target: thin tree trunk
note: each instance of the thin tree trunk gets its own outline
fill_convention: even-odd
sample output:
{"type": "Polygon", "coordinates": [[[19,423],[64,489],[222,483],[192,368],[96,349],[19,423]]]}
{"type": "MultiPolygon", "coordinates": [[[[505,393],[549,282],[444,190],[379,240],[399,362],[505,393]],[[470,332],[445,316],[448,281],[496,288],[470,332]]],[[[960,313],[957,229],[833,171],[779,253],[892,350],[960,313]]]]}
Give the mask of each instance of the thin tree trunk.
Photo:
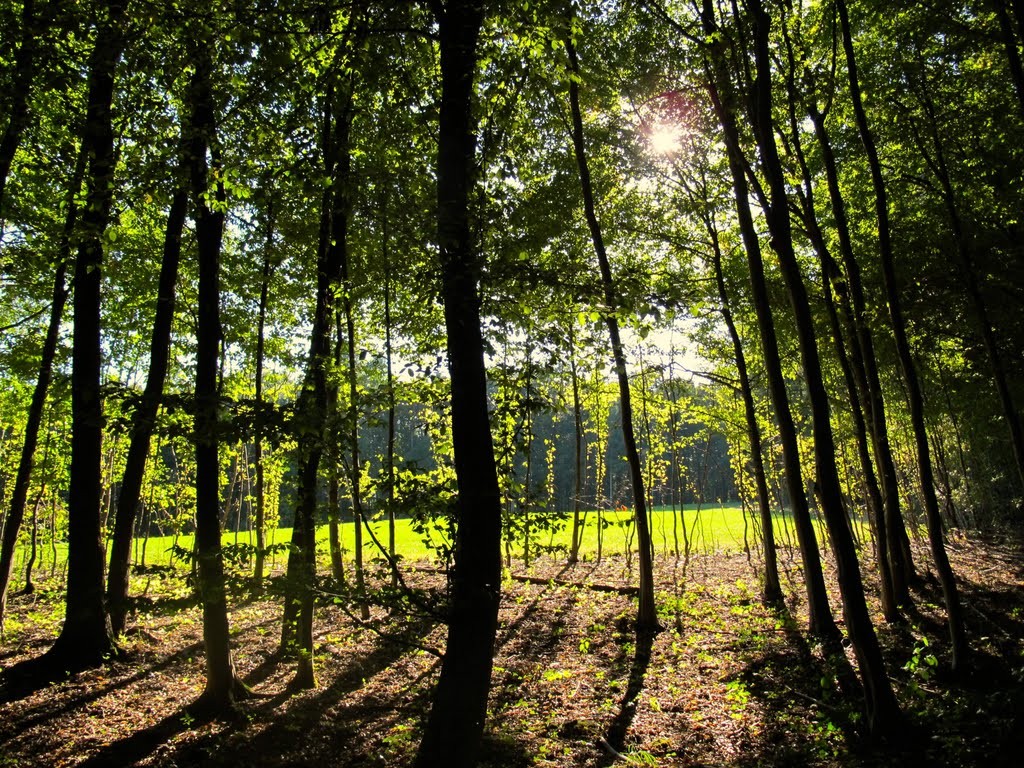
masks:
{"type": "Polygon", "coordinates": [[[0,627],[2,627],[6,611],[6,601],[13,565],[13,559],[23,519],[34,463],[40,425],[52,374],[61,324],[68,296],[66,281],[67,266],[71,256],[71,240],[78,214],[76,200],[82,184],[87,156],[84,151],[80,151],[68,190],[64,223],[58,250],[58,264],[55,272],[50,309],[50,317],[42,349],[39,372],[27,416],[23,444],[10,503],[3,530],[2,544],[0,548],[0,627]]]}
{"type": "Polygon", "coordinates": [[[852,306],[850,321],[854,329],[853,360],[863,402],[870,421],[873,451],[879,470],[883,499],[887,546],[895,603],[906,606],[910,602],[909,583],[914,575],[914,567],[899,498],[899,484],[890,442],[884,401],[872,334],[868,325],[866,305],[859,264],[854,254],[845,203],[839,183],[837,164],[825,123],[826,115],[813,108],[810,115],[822,153],[832,208],[852,306]]]}
{"type": "Polygon", "coordinates": [[[385,270],[384,301],[386,385],[387,389],[388,416],[386,458],[388,539],[388,548],[392,569],[392,586],[397,586],[398,582],[396,543],[395,497],[396,398],[394,378],[392,367],[393,355],[391,303],[392,284],[389,233],[388,224],[389,220],[388,209],[389,195],[385,193],[382,203],[382,255],[385,270]]]}
{"type": "MultiPolygon", "coordinates": [[[[769,392],[775,412],[782,452],[785,480],[804,569],[804,581],[808,602],[809,630],[832,644],[840,638],[828,600],[817,541],[803,482],[796,430],[791,413],[768,293],[760,244],[750,208],[749,189],[743,164],[743,155],[733,108],[724,52],[717,47],[710,50],[708,88],[717,115],[722,126],[733,184],[738,221],[749,265],[751,292],[760,336],[769,392]],[[723,94],[730,100],[724,101],[723,94]]],[[[705,34],[715,35],[717,28],[711,3],[705,0],[703,14],[705,34]]]]}
{"type": "MultiPolygon", "coordinates": [[[[117,503],[107,581],[107,603],[113,631],[116,637],[124,631],[128,596],[131,547],[138,505],[157,414],[168,370],[177,278],[181,252],[181,239],[187,212],[188,194],[184,179],[179,179],[180,186],[175,193],[168,213],[150,349],[150,363],[146,386],[133,416],[130,442],[117,503]]],[[[179,177],[185,173],[183,166],[178,172],[179,177]]]]}
{"type": "Polygon", "coordinates": [[[873,734],[893,733],[898,726],[900,711],[889,681],[881,651],[868,611],[857,556],[843,504],[830,419],[830,406],[822,375],[810,306],[793,245],[784,170],[778,155],[771,112],[771,80],[769,42],[769,17],[760,0],[752,0],[750,6],[753,12],[756,74],[753,118],[762,169],[769,183],[770,201],[765,214],[796,321],[803,369],[811,407],[817,484],[836,562],[838,582],[843,599],[844,622],[857,658],[864,689],[868,727],[873,734]]]}
{"type": "Polygon", "coordinates": [[[89,65],[88,101],[81,151],[89,157],[88,192],[81,218],[78,253],[74,274],[74,333],[72,353],[72,429],[68,521],[68,579],[65,620],[60,635],[46,656],[55,669],[65,670],[100,665],[116,651],[104,599],[104,552],[100,522],[103,403],[100,386],[102,352],[100,319],[103,243],[112,204],[115,164],[114,139],[111,119],[115,71],[123,48],[122,21],[124,6],[120,0],[112,0],[100,5],[96,39],[89,65]]]}
{"type": "Polygon", "coordinates": [[[633,416],[626,360],[620,336],[617,315],[619,301],[606,250],[600,224],[597,218],[586,151],[579,97],[580,66],[573,42],[567,37],[564,42],[569,61],[570,72],[569,89],[573,145],[582,191],[585,213],[593,245],[599,264],[605,309],[605,322],[609,333],[619,388],[622,432],[632,485],[639,554],[639,599],[637,626],[639,630],[654,630],[660,628],[654,596],[653,571],[653,546],[649,526],[641,463],[634,431],[633,416]]]}
{"type": "Polygon", "coordinates": [[[583,437],[582,406],[580,392],[579,376],[576,357],[575,321],[570,318],[568,349],[573,401],[574,449],[574,486],[572,506],[573,521],[572,540],[568,564],[575,564],[578,560],[582,536],[580,508],[583,485],[583,437]]]}
{"type": "Polygon", "coordinates": [[[479,298],[480,259],[474,248],[470,217],[470,195],[476,183],[474,173],[476,138],[472,113],[477,57],[477,44],[486,9],[478,0],[438,0],[434,5],[440,43],[441,92],[437,171],[438,235],[451,387],[452,436],[458,490],[456,535],[447,644],[433,703],[415,762],[416,768],[470,768],[478,762],[486,714],[501,583],[501,501],[488,415],[487,386],[479,298]]]}
{"type": "Polygon", "coordinates": [[[264,370],[266,318],[268,310],[270,281],[273,273],[273,260],[272,255],[275,232],[274,204],[272,196],[268,193],[266,229],[258,311],[255,369],[255,395],[256,417],[254,428],[254,461],[256,469],[256,518],[255,523],[256,545],[253,582],[256,592],[262,591],[265,568],[266,550],[266,500],[265,463],[263,440],[264,428],[264,370]]]}
{"type": "Polygon", "coordinates": [[[293,686],[310,689],[316,685],[312,650],[313,591],[315,571],[315,533],[317,481],[326,433],[325,426],[328,399],[326,369],[330,356],[330,328],[334,313],[333,291],[338,285],[336,265],[331,262],[332,244],[336,225],[332,220],[336,205],[334,198],[338,181],[336,129],[347,121],[344,116],[335,114],[335,94],[332,86],[323,98],[322,132],[321,137],[326,183],[322,194],[317,263],[316,303],[306,373],[296,408],[297,428],[301,436],[298,444],[296,498],[291,545],[287,565],[287,588],[282,625],[282,651],[298,650],[299,661],[293,686]]]}
{"type": "Polygon", "coordinates": [[[924,402],[908,339],[895,272],[895,260],[891,243],[887,194],[877,151],[863,106],[847,8],[845,0],[836,0],[848,70],[849,86],[858,131],[868,159],[874,192],[883,283],[895,342],[910,405],[910,414],[916,446],[920,480],[928,524],[930,542],[947,610],[952,656],[951,662],[954,671],[961,670],[966,662],[968,647],[956,582],[944,547],[924,416],[924,402]]]}
{"type": "Polygon", "coordinates": [[[733,318],[722,268],[722,256],[718,233],[711,218],[707,216],[704,221],[711,241],[716,285],[722,305],[721,313],[731,338],[743,402],[751,460],[755,481],[765,561],[765,582],[763,588],[762,599],[766,606],[783,606],[784,597],[779,579],[774,528],[761,447],[761,436],[743,346],[733,318]]]}
{"type": "MultiPolygon", "coordinates": [[[[876,561],[879,571],[881,604],[886,620],[892,622],[900,619],[894,593],[889,557],[882,496],[871,460],[866,427],[850,358],[847,353],[838,314],[832,292],[833,284],[841,284],[838,267],[830,253],[817,219],[814,200],[813,177],[807,164],[800,138],[796,107],[800,97],[797,91],[795,80],[796,61],[788,31],[783,23],[788,60],[787,81],[789,122],[792,147],[803,177],[803,187],[798,192],[808,237],[819,259],[823,297],[837,359],[842,373],[852,420],[859,459],[867,492],[870,512],[875,523],[876,547],[876,561]]],[[[853,336],[853,346],[858,343],[853,336]]]]}
{"type": "Polygon", "coordinates": [[[0,219],[3,214],[3,204],[7,179],[23,133],[30,123],[29,99],[34,79],[39,66],[39,48],[42,41],[42,30],[49,21],[43,13],[37,13],[34,0],[24,0],[22,4],[21,41],[14,58],[13,74],[9,93],[8,122],[0,142],[0,219]]]}

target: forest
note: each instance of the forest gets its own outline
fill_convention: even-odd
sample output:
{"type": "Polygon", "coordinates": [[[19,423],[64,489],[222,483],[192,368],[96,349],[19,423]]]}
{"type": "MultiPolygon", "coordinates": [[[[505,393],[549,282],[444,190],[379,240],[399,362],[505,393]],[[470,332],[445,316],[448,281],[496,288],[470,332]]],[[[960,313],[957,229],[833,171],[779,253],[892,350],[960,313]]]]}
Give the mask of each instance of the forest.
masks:
{"type": "Polygon", "coordinates": [[[0,765],[65,766],[954,766],[1019,764],[1024,738],[1024,2],[1018,0],[223,0],[0,0],[0,765]]]}

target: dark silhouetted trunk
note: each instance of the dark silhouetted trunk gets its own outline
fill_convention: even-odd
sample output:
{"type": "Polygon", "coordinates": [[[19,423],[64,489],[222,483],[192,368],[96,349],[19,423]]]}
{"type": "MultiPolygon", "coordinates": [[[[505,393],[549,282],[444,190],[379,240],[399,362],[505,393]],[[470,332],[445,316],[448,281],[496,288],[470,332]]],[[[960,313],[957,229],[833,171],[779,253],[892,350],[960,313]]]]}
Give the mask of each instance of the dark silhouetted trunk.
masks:
{"type": "MultiPolygon", "coordinates": [[[[791,413],[765,277],[763,258],[759,240],[750,208],[750,190],[745,173],[744,158],[734,111],[730,81],[724,52],[717,43],[709,51],[709,93],[723,130],[732,180],[738,221],[750,272],[751,295],[757,319],[769,392],[774,410],[781,444],[785,480],[804,569],[804,581],[808,602],[809,630],[832,644],[840,638],[828,600],[817,541],[803,482],[796,430],[791,413]]],[[[711,3],[706,0],[702,14],[705,34],[714,36],[718,30],[711,3]]]]}
{"type": "Polygon", "coordinates": [[[914,571],[907,532],[900,506],[898,479],[889,439],[885,407],[872,334],[868,324],[866,305],[859,264],[854,254],[845,203],[840,187],[835,156],[825,124],[825,115],[814,109],[810,115],[822,153],[831,203],[836,222],[836,228],[852,309],[849,321],[853,327],[852,360],[861,397],[871,426],[872,445],[881,483],[886,534],[887,554],[894,601],[900,606],[910,603],[909,583],[914,571]]]}
{"type": "Polygon", "coordinates": [[[257,413],[254,428],[254,452],[253,456],[256,472],[255,500],[256,504],[255,517],[256,546],[253,581],[254,590],[262,591],[265,568],[266,548],[266,492],[263,437],[264,433],[264,368],[266,319],[268,310],[270,281],[273,273],[273,260],[272,255],[275,233],[275,222],[272,192],[268,189],[266,230],[257,323],[257,340],[255,366],[255,397],[257,413]]]}
{"type": "Polygon", "coordinates": [[[72,352],[72,425],[68,520],[68,571],[65,620],[60,634],[47,655],[54,666],[64,671],[100,664],[116,650],[104,600],[104,553],[101,530],[101,470],[103,407],[100,387],[102,354],[100,320],[103,244],[111,210],[115,165],[114,139],[111,120],[115,70],[122,53],[122,3],[116,0],[100,5],[95,45],[90,59],[87,108],[81,151],[89,158],[86,202],[82,211],[74,276],[74,334],[72,352]]]}
{"type": "Polygon", "coordinates": [[[569,358],[573,403],[574,449],[574,479],[572,509],[572,540],[568,562],[571,566],[578,561],[582,535],[580,513],[581,497],[583,490],[583,425],[579,375],[576,359],[576,341],[573,322],[570,318],[569,345],[567,352],[569,358]]]}
{"type": "Polygon", "coordinates": [[[386,191],[382,203],[382,256],[384,264],[384,305],[386,381],[388,410],[386,457],[386,511],[388,523],[388,548],[392,569],[392,586],[398,585],[398,575],[396,561],[395,479],[396,413],[396,400],[394,376],[392,368],[393,360],[392,323],[391,307],[392,285],[390,246],[388,225],[389,219],[388,206],[389,196],[386,191]]]}
{"type": "MultiPolygon", "coordinates": [[[[887,621],[894,621],[900,618],[894,596],[888,553],[888,538],[885,526],[883,501],[871,459],[866,427],[851,362],[847,350],[833,293],[833,285],[840,292],[844,291],[840,272],[831,254],[819,225],[815,208],[813,178],[806,161],[801,141],[797,115],[797,105],[800,99],[795,80],[796,61],[788,31],[783,24],[788,62],[786,74],[791,147],[803,176],[803,186],[797,189],[802,216],[808,237],[819,260],[823,298],[836,356],[842,373],[854,431],[854,436],[870,513],[876,531],[876,562],[879,570],[881,603],[887,621]]],[[[856,337],[852,336],[852,343],[856,347],[856,337]]]]}
{"type": "Polygon", "coordinates": [[[718,233],[710,216],[705,216],[705,223],[711,242],[716,285],[722,305],[721,312],[731,338],[743,402],[752,467],[754,475],[762,537],[765,565],[765,580],[762,593],[763,602],[770,606],[782,606],[784,598],[779,579],[773,519],[762,454],[761,436],[751,384],[748,373],[742,342],[736,327],[730,307],[730,301],[722,269],[722,256],[718,233]]]}
{"type": "Polygon", "coordinates": [[[816,476],[822,511],[829,531],[843,603],[844,620],[857,660],[864,689],[868,727],[873,734],[895,733],[899,725],[900,711],[889,681],[881,651],[867,607],[856,551],[843,503],[830,418],[830,407],[821,369],[811,310],[793,244],[784,170],[778,155],[771,112],[771,69],[769,47],[769,18],[760,0],[752,0],[756,76],[753,86],[753,118],[762,169],[769,184],[770,198],[765,214],[796,322],[803,371],[811,407],[816,476]]]}
{"type": "Polygon", "coordinates": [[[417,768],[470,768],[478,762],[486,714],[501,584],[501,504],[488,411],[486,375],[480,313],[479,283],[481,266],[470,222],[470,195],[475,183],[476,133],[472,115],[478,39],[485,11],[479,0],[433,2],[438,24],[442,84],[437,169],[438,237],[451,387],[452,436],[458,492],[456,511],[457,524],[446,649],[429,716],[415,762],[417,768]]]}
{"type": "Polygon", "coordinates": [[[0,626],[2,626],[6,612],[6,603],[16,547],[23,520],[38,442],[38,436],[53,369],[60,329],[68,294],[66,283],[67,264],[71,256],[71,240],[78,216],[76,201],[81,187],[85,169],[86,155],[84,151],[80,151],[68,190],[65,219],[58,249],[58,264],[55,272],[47,331],[43,343],[38,374],[27,416],[22,449],[0,547],[0,626]]]}
{"type": "Polygon", "coordinates": [[[568,38],[564,42],[570,66],[569,93],[573,145],[582,191],[585,214],[594,250],[598,260],[605,306],[605,323],[608,329],[619,389],[621,418],[624,444],[632,485],[639,557],[639,599],[637,624],[638,630],[653,630],[659,627],[654,596],[653,573],[653,544],[650,532],[641,463],[635,435],[628,375],[624,351],[620,336],[617,316],[619,301],[596,210],[587,158],[579,98],[580,67],[572,40],[568,38]]]}
{"type": "Polygon", "coordinates": [[[965,663],[968,650],[957,586],[944,546],[924,415],[924,401],[907,335],[898,285],[896,281],[894,252],[891,244],[887,192],[879,158],[863,106],[847,8],[845,0],[837,0],[844,50],[846,57],[850,91],[857,127],[869,164],[874,192],[883,283],[895,342],[909,402],[911,421],[915,440],[921,486],[927,516],[932,554],[936,565],[947,611],[951,643],[953,670],[960,670],[965,663]]]}
{"type": "Polygon", "coordinates": [[[209,33],[204,31],[203,38],[193,42],[192,63],[194,70],[189,87],[187,141],[198,260],[198,322],[196,334],[195,432],[196,486],[196,519],[195,552],[198,591],[202,607],[206,670],[206,688],[194,706],[197,710],[215,712],[227,710],[236,700],[248,696],[248,690],[237,676],[231,652],[221,536],[219,492],[218,360],[221,339],[219,269],[225,215],[218,204],[211,209],[209,197],[215,197],[217,204],[224,200],[223,188],[218,185],[211,191],[207,155],[216,158],[216,121],[212,88],[213,63],[209,33]]]}
{"type": "Polygon", "coordinates": [[[152,435],[168,369],[178,270],[181,252],[181,239],[188,207],[188,193],[186,188],[180,188],[173,197],[167,219],[155,315],[150,347],[150,363],[147,382],[140,401],[133,415],[128,452],[117,502],[107,581],[107,598],[113,632],[117,636],[124,631],[128,596],[131,549],[136,517],[152,435]]]}
{"type": "Polygon", "coordinates": [[[282,629],[282,648],[287,651],[298,650],[298,665],[293,684],[298,687],[310,688],[315,686],[312,647],[315,563],[315,535],[318,474],[324,446],[328,399],[326,369],[331,357],[331,325],[335,315],[334,292],[338,285],[337,266],[332,261],[332,241],[339,225],[332,220],[337,207],[335,199],[339,177],[337,168],[338,148],[335,131],[347,125],[348,118],[344,113],[335,115],[334,88],[329,88],[323,99],[322,131],[321,138],[325,175],[328,180],[322,193],[317,265],[316,300],[307,369],[296,407],[296,427],[298,447],[295,515],[287,571],[287,588],[282,629]]]}

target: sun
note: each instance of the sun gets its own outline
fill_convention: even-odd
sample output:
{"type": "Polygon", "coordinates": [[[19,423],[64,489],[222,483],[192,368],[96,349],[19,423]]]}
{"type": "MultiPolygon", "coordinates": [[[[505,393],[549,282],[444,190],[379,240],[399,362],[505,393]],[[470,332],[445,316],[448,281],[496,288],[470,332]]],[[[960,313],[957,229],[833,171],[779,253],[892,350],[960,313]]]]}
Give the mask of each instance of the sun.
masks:
{"type": "Polygon", "coordinates": [[[647,138],[650,148],[655,154],[666,155],[677,153],[681,148],[681,132],[678,126],[664,123],[660,123],[653,126],[647,134],[647,138]]]}

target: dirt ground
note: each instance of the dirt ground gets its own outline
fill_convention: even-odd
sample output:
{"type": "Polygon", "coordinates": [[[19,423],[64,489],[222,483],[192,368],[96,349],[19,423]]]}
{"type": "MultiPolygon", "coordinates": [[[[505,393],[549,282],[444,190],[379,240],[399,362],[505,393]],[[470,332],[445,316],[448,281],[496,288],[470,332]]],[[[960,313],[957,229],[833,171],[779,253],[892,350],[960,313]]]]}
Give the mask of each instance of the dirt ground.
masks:
{"type": "MultiPolygon", "coordinates": [[[[782,563],[790,601],[785,615],[768,612],[759,602],[756,558],[741,554],[706,554],[657,560],[656,585],[664,630],[653,636],[634,633],[636,570],[621,556],[571,567],[543,558],[527,572],[516,566],[505,581],[490,698],[485,763],[494,766],[607,766],[611,765],[720,766],[1020,766],[1024,756],[1024,553],[1006,540],[957,538],[949,550],[961,587],[973,652],[968,674],[950,676],[941,595],[927,570],[925,550],[917,554],[924,581],[915,591],[917,609],[904,625],[888,626],[874,613],[894,687],[906,716],[898,740],[878,744],[867,740],[857,702],[836,692],[833,661],[806,638],[798,556],[783,550],[782,563]]],[[[346,603],[325,595],[316,617],[317,689],[297,692],[288,687],[295,661],[276,656],[280,633],[280,600],[236,594],[231,610],[235,662],[259,697],[244,702],[226,719],[202,721],[187,711],[205,685],[200,615],[180,577],[148,573],[133,582],[145,595],[116,661],[39,689],[14,684],[8,674],[0,690],[0,766],[396,766],[409,764],[419,739],[445,638],[437,618],[419,610],[373,607],[371,621],[359,622],[346,603]]],[[[7,671],[45,651],[59,628],[61,608],[57,584],[43,580],[34,595],[12,597],[0,662],[7,671]]],[[[438,589],[443,579],[425,563],[407,574],[412,587],[438,589]]],[[[832,606],[842,621],[836,594],[832,606]]]]}

